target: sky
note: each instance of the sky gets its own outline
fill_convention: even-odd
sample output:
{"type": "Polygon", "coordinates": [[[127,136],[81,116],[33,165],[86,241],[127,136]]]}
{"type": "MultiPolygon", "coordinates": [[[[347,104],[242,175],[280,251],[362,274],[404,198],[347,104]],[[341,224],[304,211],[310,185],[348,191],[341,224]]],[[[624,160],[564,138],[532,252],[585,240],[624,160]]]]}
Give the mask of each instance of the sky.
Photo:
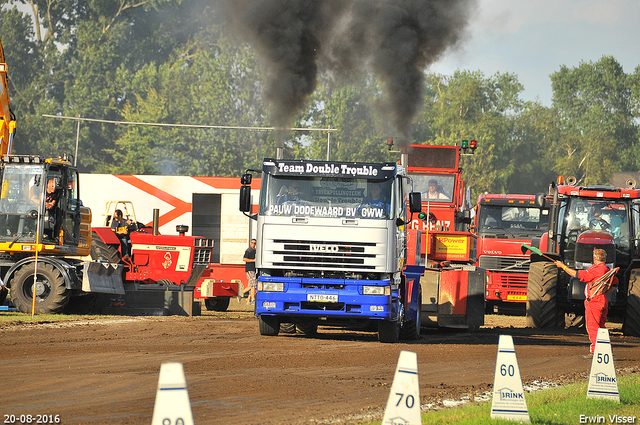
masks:
{"type": "Polygon", "coordinates": [[[625,73],[630,74],[640,65],[640,0],[478,0],[478,12],[470,21],[468,37],[460,42],[457,49],[446,52],[437,63],[433,64],[427,71],[450,75],[457,69],[483,72],[486,78],[498,72],[516,74],[518,81],[525,87],[520,97],[526,101],[538,100],[545,106],[551,106],[552,91],[550,75],[559,70],[562,65],[572,68],[579,66],[581,62],[595,62],[604,56],[612,56],[620,63],[625,73]]]}

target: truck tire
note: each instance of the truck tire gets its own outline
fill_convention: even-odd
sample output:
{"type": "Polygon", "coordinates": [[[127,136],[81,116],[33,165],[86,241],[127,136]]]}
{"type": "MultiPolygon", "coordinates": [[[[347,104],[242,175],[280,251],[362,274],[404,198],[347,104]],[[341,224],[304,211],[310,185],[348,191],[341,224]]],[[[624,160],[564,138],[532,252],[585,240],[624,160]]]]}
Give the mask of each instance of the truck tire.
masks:
{"type": "Polygon", "coordinates": [[[222,312],[227,311],[230,301],[230,297],[221,297],[217,298],[205,298],[205,306],[208,311],[215,311],[222,312]]]}
{"type": "Polygon", "coordinates": [[[558,302],[557,298],[558,282],[558,273],[557,268],[553,263],[547,262],[534,262],[530,266],[527,289],[526,316],[526,323],[528,327],[532,327],[546,329],[556,328],[558,325],[558,302]]]}
{"type": "Polygon", "coordinates": [[[381,320],[378,324],[378,333],[379,341],[385,343],[397,343],[399,339],[400,335],[400,325],[399,321],[381,320]]]}
{"type": "Polygon", "coordinates": [[[101,261],[101,260],[116,264],[121,262],[121,257],[117,247],[104,243],[101,239],[96,232],[92,232],[92,239],[90,251],[91,258],[95,261],[101,261]]]}
{"type": "Polygon", "coordinates": [[[296,326],[294,323],[286,322],[281,322],[279,326],[280,326],[280,332],[282,333],[295,334],[296,332],[296,326]]]}
{"type": "Polygon", "coordinates": [[[260,334],[267,336],[277,336],[279,333],[279,320],[277,316],[270,316],[260,315],[258,317],[260,334]]]}
{"type": "Polygon", "coordinates": [[[420,338],[421,325],[421,315],[422,297],[421,293],[418,297],[418,307],[416,312],[413,317],[403,323],[400,332],[400,338],[404,340],[416,340],[420,338]]]}
{"type": "Polygon", "coordinates": [[[629,336],[640,337],[640,269],[632,269],[630,275],[627,293],[627,302],[623,328],[623,334],[629,336]]]}
{"type": "MultiPolygon", "coordinates": [[[[60,314],[68,303],[70,296],[70,291],[66,288],[64,279],[60,271],[51,264],[39,263],[37,272],[35,314],[60,314]]],[[[18,310],[24,313],[31,313],[32,309],[33,293],[33,279],[35,263],[28,263],[19,268],[11,279],[11,298],[13,303],[18,310]]]]}
{"type": "Polygon", "coordinates": [[[307,336],[316,335],[317,333],[318,325],[315,323],[299,323],[297,326],[298,331],[302,334],[307,336]]]}

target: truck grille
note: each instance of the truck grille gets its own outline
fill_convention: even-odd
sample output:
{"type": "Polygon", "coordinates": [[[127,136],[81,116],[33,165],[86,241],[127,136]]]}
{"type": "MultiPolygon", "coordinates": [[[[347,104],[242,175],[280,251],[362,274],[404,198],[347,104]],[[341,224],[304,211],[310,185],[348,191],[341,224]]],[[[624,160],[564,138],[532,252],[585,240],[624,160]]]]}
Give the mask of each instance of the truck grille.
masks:
{"type": "Polygon", "coordinates": [[[210,248],[200,248],[196,247],[195,249],[194,247],[194,258],[193,260],[194,264],[204,264],[209,265],[211,260],[212,249],[210,248]]]}
{"type": "Polygon", "coordinates": [[[506,292],[509,294],[519,294],[523,290],[526,292],[528,281],[528,275],[519,273],[518,274],[512,273],[502,273],[498,274],[493,274],[492,278],[494,283],[500,284],[500,287],[506,290],[517,290],[513,292],[506,292]]]}
{"type": "Polygon", "coordinates": [[[293,240],[275,239],[273,243],[273,265],[282,267],[311,268],[319,268],[347,270],[374,270],[376,266],[375,261],[377,256],[375,252],[376,243],[333,241],[293,240]]]}
{"type": "Polygon", "coordinates": [[[491,271],[500,271],[516,273],[529,273],[529,262],[528,258],[516,257],[508,257],[488,256],[484,255],[479,257],[479,267],[491,271]]]}

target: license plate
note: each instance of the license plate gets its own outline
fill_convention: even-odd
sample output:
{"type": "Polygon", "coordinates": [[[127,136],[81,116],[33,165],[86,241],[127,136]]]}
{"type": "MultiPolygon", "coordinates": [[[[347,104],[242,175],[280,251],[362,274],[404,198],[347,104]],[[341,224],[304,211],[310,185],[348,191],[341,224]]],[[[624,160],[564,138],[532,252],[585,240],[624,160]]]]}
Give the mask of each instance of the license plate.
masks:
{"type": "Polygon", "coordinates": [[[314,302],[338,302],[338,295],[320,294],[308,294],[307,297],[307,301],[314,302]]]}
{"type": "Polygon", "coordinates": [[[526,295],[508,295],[507,298],[508,301],[526,301],[527,298],[526,295]]]}

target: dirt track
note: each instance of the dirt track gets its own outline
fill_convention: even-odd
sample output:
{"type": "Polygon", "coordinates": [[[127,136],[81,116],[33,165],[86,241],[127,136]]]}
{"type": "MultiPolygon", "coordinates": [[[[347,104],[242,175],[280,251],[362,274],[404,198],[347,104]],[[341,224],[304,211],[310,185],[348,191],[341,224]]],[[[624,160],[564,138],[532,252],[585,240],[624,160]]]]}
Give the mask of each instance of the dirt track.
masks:
{"type": "MultiPolygon", "coordinates": [[[[0,324],[2,369],[5,382],[0,410],[3,415],[60,415],[63,424],[151,424],[160,364],[167,361],[181,361],[184,365],[195,423],[199,425],[227,423],[248,424],[357,423],[381,418],[400,350],[417,351],[422,404],[481,394],[491,389],[499,334],[512,334],[523,381],[545,380],[560,383],[586,380],[591,361],[581,358],[588,350],[587,334],[567,332],[546,332],[524,328],[523,317],[487,316],[485,327],[475,334],[437,331],[424,333],[420,341],[392,345],[377,343],[375,335],[320,327],[318,337],[309,338],[299,335],[259,336],[257,321],[247,307],[232,299],[229,311],[224,314],[205,312],[199,317],[139,317],[91,318],[71,323],[0,324]]],[[[612,324],[610,331],[618,375],[640,372],[640,339],[621,336],[618,325],[612,324]]]]}

